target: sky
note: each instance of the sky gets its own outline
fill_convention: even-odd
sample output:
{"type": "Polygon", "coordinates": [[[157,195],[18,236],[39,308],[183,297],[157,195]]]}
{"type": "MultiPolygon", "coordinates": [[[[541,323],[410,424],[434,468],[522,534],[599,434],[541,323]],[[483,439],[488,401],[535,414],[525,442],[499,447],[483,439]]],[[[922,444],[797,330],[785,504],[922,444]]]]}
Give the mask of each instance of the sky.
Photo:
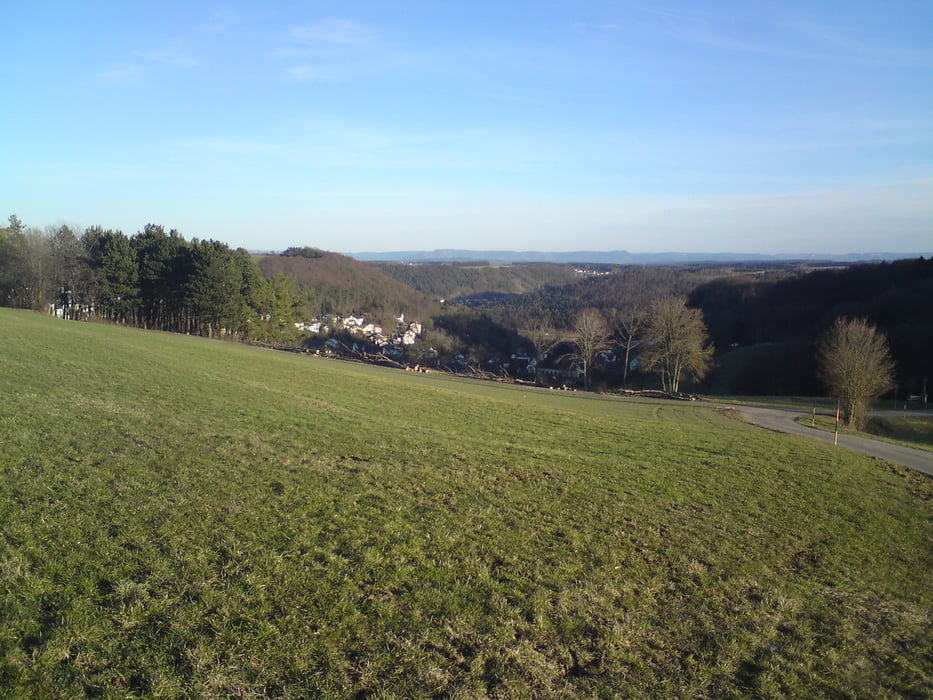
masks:
{"type": "Polygon", "coordinates": [[[132,235],[149,223],[259,251],[307,245],[344,253],[448,248],[545,251],[588,250],[779,253],[924,252],[933,250],[933,3],[928,0],[618,2],[606,0],[397,0],[277,2],[0,0],[0,90],[0,218],[15,214],[28,226],[103,226],[132,235]]]}

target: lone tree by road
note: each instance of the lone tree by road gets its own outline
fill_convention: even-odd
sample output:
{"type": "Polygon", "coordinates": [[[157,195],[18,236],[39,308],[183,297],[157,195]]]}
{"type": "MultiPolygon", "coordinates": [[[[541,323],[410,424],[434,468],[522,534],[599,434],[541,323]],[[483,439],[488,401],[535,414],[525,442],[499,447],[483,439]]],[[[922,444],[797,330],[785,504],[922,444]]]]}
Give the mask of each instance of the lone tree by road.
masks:
{"type": "Polygon", "coordinates": [[[649,307],[647,325],[644,336],[645,342],[641,357],[645,369],[659,374],[665,391],[677,393],[683,380],[699,381],[703,379],[710,369],[714,349],[709,340],[700,309],[686,307],[686,298],[681,296],[666,296],[654,300],[649,307]]]}
{"type": "Polygon", "coordinates": [[[864,424],[865,414],[870,403],[879,396],[892,388],[894,384],[895,368],[885,335],[865,319],[839,317],[817,344],[817,363],[819,375],[833,397],[839,399],[843,419],[847,426],[861,430],[864,424]]]}
{"type": "Polygon", "coordinates": [[[579,365],[584,374],[585,389],[589,390],[592,366],[597,354],[610,346],[610,331],[605,319],[601,312],[594,308],[585,308],[576,315],[569,338],[575,349],[569,356],[579,365]]]}

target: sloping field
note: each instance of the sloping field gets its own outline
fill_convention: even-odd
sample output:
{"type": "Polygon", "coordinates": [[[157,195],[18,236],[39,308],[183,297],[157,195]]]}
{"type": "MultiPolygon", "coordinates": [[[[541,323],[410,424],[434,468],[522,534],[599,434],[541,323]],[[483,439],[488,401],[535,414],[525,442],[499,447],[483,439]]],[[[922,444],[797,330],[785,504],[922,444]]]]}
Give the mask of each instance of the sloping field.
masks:
{"type": "Polygon", "coordinates": [[[356,365],[192,338],[65,321],[0,308],[0,695],[16,697],[474,697],[677,696],[920,697],[933,695],[933,489],[925,478],[828,446],[755,428],[719,415],[711,404],[655,403],[548,392],[356,365]]]}

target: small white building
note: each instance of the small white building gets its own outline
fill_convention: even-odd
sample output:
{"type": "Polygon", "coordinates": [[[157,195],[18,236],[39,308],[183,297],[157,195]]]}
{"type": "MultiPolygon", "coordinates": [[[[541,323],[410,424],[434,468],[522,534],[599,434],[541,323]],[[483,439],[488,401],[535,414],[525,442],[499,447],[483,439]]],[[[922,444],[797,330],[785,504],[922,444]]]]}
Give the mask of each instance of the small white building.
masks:
{"type": "MultiPolygon", "coordinates": [[[[322,325],[320,321],[313,321],[311,322],[295,322],[294,325],[298,330],[309,333],[320,333],[322,329],[322,325]]],[[[323,328],[326,332],[326,327],[323,328]]]]}

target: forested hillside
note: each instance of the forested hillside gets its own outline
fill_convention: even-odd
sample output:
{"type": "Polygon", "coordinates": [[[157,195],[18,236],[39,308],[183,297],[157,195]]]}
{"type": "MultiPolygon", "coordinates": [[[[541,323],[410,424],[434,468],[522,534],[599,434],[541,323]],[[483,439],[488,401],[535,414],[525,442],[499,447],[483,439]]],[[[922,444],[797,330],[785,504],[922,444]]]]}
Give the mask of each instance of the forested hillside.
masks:
{"type": "MultiPolygon", "coordinates": [[[[826,390],[816,375],[815,343],[838,316],[865,317],[887,336],[897,368],[896,379],[901,397],[921,395],[933,371],[933,261],[922,259],[822,268],[809,264],[657,267],[616,267],[608,275],[588,277],[566,285],[543,287],[531,293],[501,298],[476,310],[449,310],[436,322],[477,358],[482,344],[501,357],[529,347],[536,329],[550,329],[552,338],[560,336],[565,343],[575,337],[574,322],[583,309],[596,309],[606,321],[607,346],[624,355],[626,344],[630,358],[637,359],[644,347],[644,332],[651,301],[667,295],[686,296],[688,306],[700,309],[716,353],[716,362],[701,389],[715,393],[819,395],[826,390]]],[[[593,372],[601,385],[617,385],[623,372],[611,364],[597,366],[593,372]]],[[[647,378],[636,370],[635,377],[642,386],[647,378]]]]}
{"type": "Polygon", "coordinates": [[[266,276],[284,274],[297,280],[306,298],[309,311],[312,315],[364,313],[373,320],[382,323],[389,323],[394,314],[404,313],[409,317],[426,320],[439,311],[439,304],[418,291],[386,274],[375,265],[360,262],[336,253],[319,251],[320,255],[310,256],[298,254],[264,255],[257,258],[259,266],[266,276]]]}
{"type": "Polygon", "coordinates": [[[735,347],[731,357],[722,357],[720,363],[730,375],[731,389],[739,393],[776,393],[820,391],[814,374],[813,343],[838,316],[864,317],[887,335],[897,367],[898,378],[904,392],[919,393],[925,378],[933,377],[933,259],[918,259],[855,265],[846,268],[819,270],[778,280],[771,280],[748,276],[722,278],[697,287],[690,296],[690,304],[702,309],[709,332],[718,348],[735,347]]]}
{"type": "Polygon", "coordinates": [[[381,262],[372,264],[395,279],[434,298],[450,299],[484,293],[507,294],[527,294],[547,285],[568,285],[581,279],[581,272],[576,266],[561,264],[516,264],[506,265],[438,263],[407,264],[381,262]]]}
{"type": "Polygon", "coordinates": [[[645,306],[658,296],[687,294],[698,285],[722,272],[722,268],[627,266],[611,268],[609,274],[585,277],[567,285],[544,287],[531,293],[507,300],[500,305],[489,309],[489,314],[502,324],[518,328],[529,327],[546,323],[556,328],[569,328],[575,315],[584,308],[596,308],[608,317],[621,308],[636,306],[645,306]]]}

